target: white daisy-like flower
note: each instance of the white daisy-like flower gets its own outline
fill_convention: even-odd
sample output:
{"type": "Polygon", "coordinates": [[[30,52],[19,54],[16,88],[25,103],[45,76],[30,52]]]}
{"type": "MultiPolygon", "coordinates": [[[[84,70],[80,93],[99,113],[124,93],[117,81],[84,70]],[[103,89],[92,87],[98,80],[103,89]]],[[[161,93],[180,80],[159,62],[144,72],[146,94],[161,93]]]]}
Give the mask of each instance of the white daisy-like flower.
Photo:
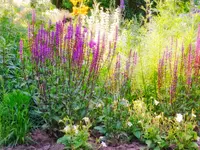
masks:
{"type": "Polygon", "coordinates": [[[130,128],[133,124],[131,122],[128,122],[127,124],[130,128]]]}
{"type": "Polygon", "coordinates": [[[103,147],[107,147],[107,144],[105,142],[101,142],[101,146],[103,147]]]}
{"type": "Polygon", "coordinates": [[[183,118],[182,114],[176,114],[176,118],[175,118],[177,122],[181,122],[183,119],[183,118]]]}

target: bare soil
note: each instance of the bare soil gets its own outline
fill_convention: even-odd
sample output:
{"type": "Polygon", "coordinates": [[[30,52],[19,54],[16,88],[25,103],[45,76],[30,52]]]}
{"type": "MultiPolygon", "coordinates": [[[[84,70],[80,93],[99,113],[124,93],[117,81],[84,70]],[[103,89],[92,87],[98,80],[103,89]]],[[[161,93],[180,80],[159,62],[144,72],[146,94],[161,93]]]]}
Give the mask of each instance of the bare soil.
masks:
{"type": "MultiPolygon", "coordinates": [[[[32,140],[33,141],[26,145],[21,145],[14,147],[6,147],[0,150],[64,150],[64,145],[60,144],[57,144],[55,138],[51,136],[45,132],[40,130],[35,130],[34,132],[30,134],[30,136],[32,140]]],[[[102,145],[101,144],[97,144],[95,139],[91,137],[89,140],[89,142],[92,146],[94,150],[138,150],[145,149],[146,146],[138,142],[135,142],[135,141],[129,144],[118,144],[113,145],[111,144],[106,147],[102,147],[102,145]]],[[[197,143],[199,146],[199,150],[200,150],[200,139],[197,143]]]]}

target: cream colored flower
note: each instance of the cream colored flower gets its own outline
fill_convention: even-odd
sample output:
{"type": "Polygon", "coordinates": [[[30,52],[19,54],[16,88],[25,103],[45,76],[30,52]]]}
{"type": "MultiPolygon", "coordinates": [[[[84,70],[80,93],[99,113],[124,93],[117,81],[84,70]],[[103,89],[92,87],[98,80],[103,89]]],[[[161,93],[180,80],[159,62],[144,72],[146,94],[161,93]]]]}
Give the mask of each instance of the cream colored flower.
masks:
{"type": "Polygon", "coordinates": [[[90,121],[91,120],[87,117],[85,117],[82,119],[86,122],[84,123],[89,123],[90,121]]]}
{"type": "Polygon", "coordinates": [[[161,115],[159,115],[154,118],[159,119],[161,118],[161,115]]]}
{"type": "Polygon", "coordinates": [[[127,124],[130,128],[133,124],[131,122],[128,122],[127,124]]]}
{"type": "Polygon", "coordinates": [[[78,134],[78,126],[74,125],[73,126],[73,127],[75,134],[78,134]]]}
{"type": "Polygon", "coordinates": [[[102,107],[102,105],[103,104],[99,103],[95,106],[98,108],[102,107]]]}
{"type": "Polygon", "coordinates": [[[192,117],[196,118],[196,116],[193,112],[192,115],[192,117]]]}
{"type": "Polygon", "coordinates": [[[70,126],[67,125],[64,129],[63,131],[66,133],[70,132],[71,129],[70,126]]]}
{"type": "Polygon", "coordinates": [[[176,119],[177,122],[181,122],[183,119],[183,118],[182,114],[177,114],[175,119],[176,119]]]}

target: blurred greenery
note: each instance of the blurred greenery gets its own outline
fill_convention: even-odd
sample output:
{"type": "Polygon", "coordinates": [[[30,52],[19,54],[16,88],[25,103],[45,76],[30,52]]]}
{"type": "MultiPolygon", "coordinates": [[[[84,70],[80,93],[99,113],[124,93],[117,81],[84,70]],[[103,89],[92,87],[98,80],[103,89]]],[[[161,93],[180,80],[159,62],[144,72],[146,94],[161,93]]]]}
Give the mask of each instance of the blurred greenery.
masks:
{"type": "MultiPolygon", "coordinates": [[[[149,4],[151,5],[152,9],[152,13],[156,13],[154,10],[154,8],[156,8],[157,3],[166,1],[168,0],[124,0],[125,2],[125,13],[124,11],[125,18],[131,19],[132,18],[136,15],[138,19],[141,16],[145,17],[143,16],[149,15],[145,12],[144,8],[147,9],[149,8],[149,4]]],[[[71,11],[73,6],[70,1],[71,0],[51,0],[51,2],[59,8],[62,8],[67,9],[71,11]]],[[[100,3],[102,7],[106,8],[113,7],[113,6],[116,7],[120,5],[120,0],[95,0],[100,3]]],[[[177,9],[182,8],[186,12],[188,12],[188,3],[192,2],[189,0],[174,0],[174,5],[176,5],[177,9]]],[[[92,7],[93,1],[94,0],[88,0],[87,2],[87,6],[92,7]]],[[[194,3],[196,4],[199,3],[195,0],[194,1],[194,3]]]]}

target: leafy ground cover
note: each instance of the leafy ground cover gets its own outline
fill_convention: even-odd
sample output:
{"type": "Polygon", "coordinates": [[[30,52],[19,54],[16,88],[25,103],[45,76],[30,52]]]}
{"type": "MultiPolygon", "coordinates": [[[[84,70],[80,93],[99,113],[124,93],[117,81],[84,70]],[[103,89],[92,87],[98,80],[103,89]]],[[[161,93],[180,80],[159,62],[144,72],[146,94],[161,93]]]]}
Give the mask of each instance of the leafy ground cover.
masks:
{"type": "Polygon", "coordinates": [[[200,21],[199,4],[187,3],[187,5],[180,5],[170,0],[156,2],[156,8],[152,7],[150,2],[144,9],[150,15],[141,20],[135,19],[127,20],[122,17],[125,11],[123,0],[118,8],[102,9],[99,3],[95,2],[92,8],[88,7],[86,2],[77,0],[71,0],[73,13],[58,10],[49,2],[34,3],[34,9],[27,5],[1,4],[0,15],[0,113],[0,147],[6,147],[18,146],[12,149],[53,149],[56,145],[60,149],[156,149],[188,149],[195,150],[199,148],[200,120],[200,31],[200,21]],[[150,12],[157,12],[156,15],[150,12]]]}

